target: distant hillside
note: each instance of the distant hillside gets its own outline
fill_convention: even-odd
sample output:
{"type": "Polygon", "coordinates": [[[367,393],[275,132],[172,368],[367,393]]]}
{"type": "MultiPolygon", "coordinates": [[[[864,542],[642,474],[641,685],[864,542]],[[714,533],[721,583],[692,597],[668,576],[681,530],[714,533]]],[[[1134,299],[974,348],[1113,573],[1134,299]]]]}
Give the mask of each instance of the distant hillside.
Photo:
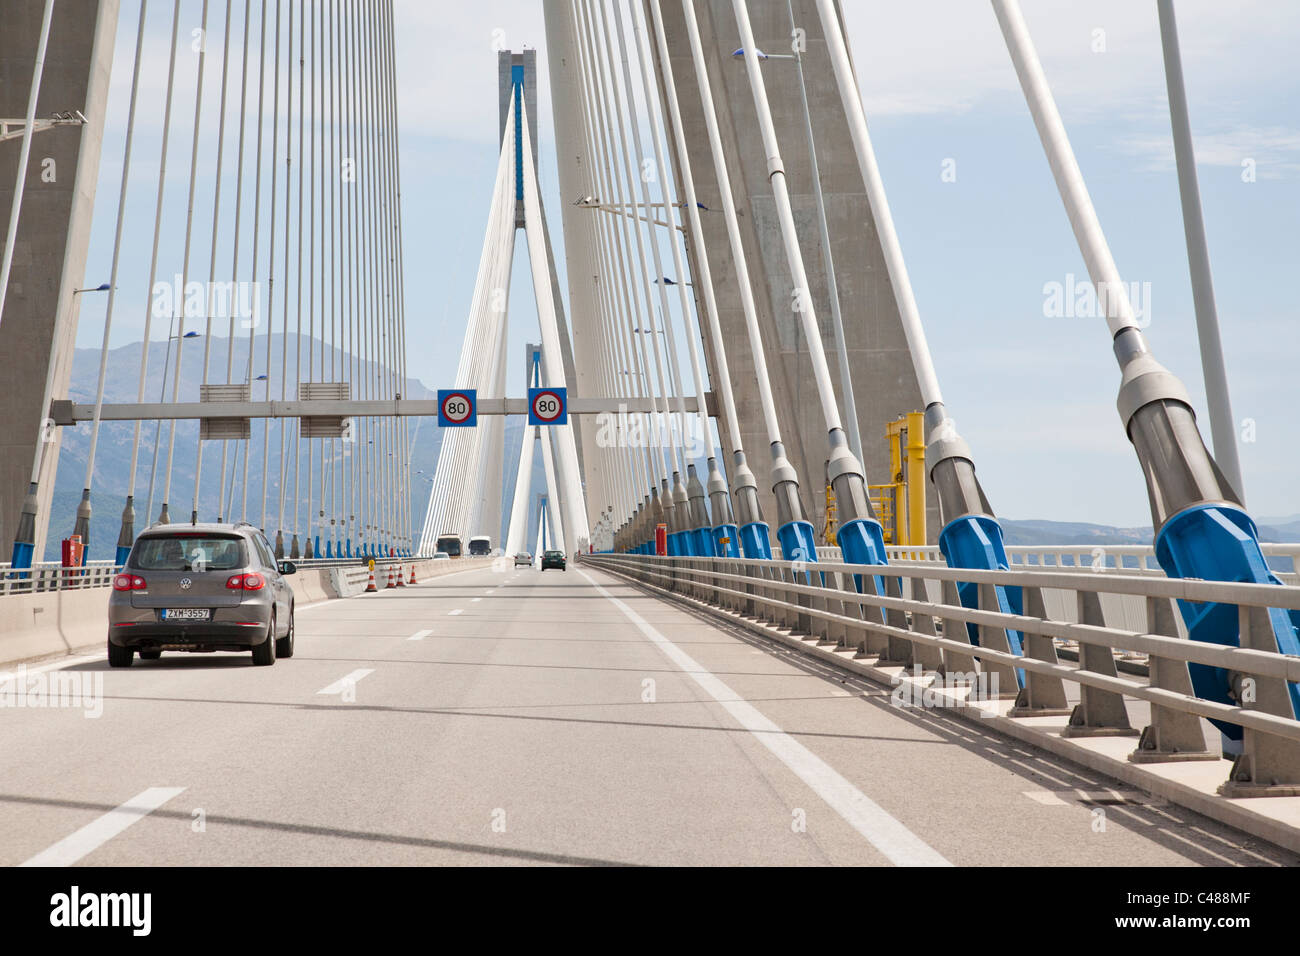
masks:
{"type": "MultiPolygon", "coordinates": [[[[1089,523],[1042,520],[1021,520],[1000,518],[1007,544],[1021,546],[1078,545],[1151,545],[1153,541],[1153,530],[1150,526],[1133,528],[1122,528],[1089,523]]],[[[1270,543],[1300,543],[1300,518],[1278,524],[1272,523],[1272,519],[1265,519],[1259,524],[1260,540],[1270,543]]]]}

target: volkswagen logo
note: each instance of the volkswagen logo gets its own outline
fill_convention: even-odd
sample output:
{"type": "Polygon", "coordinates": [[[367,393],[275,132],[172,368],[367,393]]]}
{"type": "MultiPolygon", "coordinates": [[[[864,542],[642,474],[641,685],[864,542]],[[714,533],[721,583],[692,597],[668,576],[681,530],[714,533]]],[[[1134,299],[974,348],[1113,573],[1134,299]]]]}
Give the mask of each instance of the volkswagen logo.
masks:
{"type": "Polygon", "coordinates": [[[189,578],[182,578],[179,583],[180,588],[187,590],[192,586],[192,580],[189,578]]]}

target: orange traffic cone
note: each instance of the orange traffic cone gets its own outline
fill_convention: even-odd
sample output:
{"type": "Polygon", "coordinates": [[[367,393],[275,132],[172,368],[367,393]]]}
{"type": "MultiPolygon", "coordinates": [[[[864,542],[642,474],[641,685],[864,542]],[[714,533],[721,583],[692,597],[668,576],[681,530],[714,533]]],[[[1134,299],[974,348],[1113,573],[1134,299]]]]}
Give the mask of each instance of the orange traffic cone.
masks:
{"type": "Polygon", "coordinates": [[[415,585],[417,583],[414,572],[414,563],[413,563],[410,570],[410,578],[408,583],[411,585],[415,585]]]}
{"type": "Polygon", "coordinates": [[[388,589],[396,588],[393,575],[393,569],[392,565],[388,565],[388,581],[386,587],[388,589]]]}
{"type": "Polygon", "coordinates": [[[402,567],[398,563],[396,575],[396,587],[406,587],[402,567]]]}
{"type": "Polygon", "coordinates": [[[378,591],[374,576],[373,566],[371,566],[369,572],[368,583],[364,593],[373,593],[378,591]]]}

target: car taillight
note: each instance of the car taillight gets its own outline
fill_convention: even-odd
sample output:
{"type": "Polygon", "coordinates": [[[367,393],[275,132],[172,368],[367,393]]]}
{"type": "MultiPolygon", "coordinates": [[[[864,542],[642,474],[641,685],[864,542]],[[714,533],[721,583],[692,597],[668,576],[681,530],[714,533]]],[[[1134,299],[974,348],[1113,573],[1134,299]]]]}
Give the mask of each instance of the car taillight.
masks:
{"type": "Polygon", "coordinates": [[[124,573],[116,575],[113,581],[113,589],[116,591],[123,591],[142,590],[147,588],[147,584],[144,578],[134,575],[124,573]]]}
{"type": "Polygon", "coordinates": [[[233,575],[225,582],[228,589],[240,590],[259,590],[265,586],[265,578],[259,573],[251,572],[233,575]]]}

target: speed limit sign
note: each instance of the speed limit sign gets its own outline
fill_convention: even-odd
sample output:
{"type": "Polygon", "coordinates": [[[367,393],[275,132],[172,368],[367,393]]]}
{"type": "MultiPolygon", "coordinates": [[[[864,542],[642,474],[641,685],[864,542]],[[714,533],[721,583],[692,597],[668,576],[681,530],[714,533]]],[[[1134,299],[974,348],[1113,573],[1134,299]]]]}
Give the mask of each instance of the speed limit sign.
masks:
{"type": "Polygon", "coordinates": [[[438,394],[438,422],[440,427],[476,427],[476,389],[463,389],[453,390],[439,389],[438,394]]]}
{"type": "Polygon", "coordinates": [[[530,388],[528,393],[529,405],[529,425],[549,426],[567,424],[567,388],[530,388]]]}

